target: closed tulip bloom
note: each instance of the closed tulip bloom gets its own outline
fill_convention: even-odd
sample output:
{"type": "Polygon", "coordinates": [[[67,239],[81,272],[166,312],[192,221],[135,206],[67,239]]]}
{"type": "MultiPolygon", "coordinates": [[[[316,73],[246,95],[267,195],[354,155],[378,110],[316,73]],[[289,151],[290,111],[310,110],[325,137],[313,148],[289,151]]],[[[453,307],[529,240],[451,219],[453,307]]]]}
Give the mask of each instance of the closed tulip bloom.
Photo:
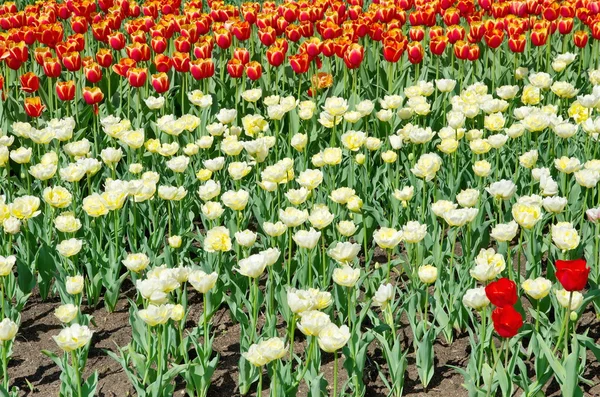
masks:
{"type": "Polygon", "coordinates": [[[513,217],[518,224],[522,227],[529,230],[533,228],[541,218],[543,214],[542,213],[540,206],[528,204],[516,203],[512,208],[512,213],[513,217]]]}
{"type": "Polygon", "coordinates": [[[14,255],[10,255],[6,257],[0,255],[0,277],[4,277],[12,273],[12,270],[16,262],[16,258],[14,255]]]}
{"type": "Polygon", "coordinates": [[[74,305],[69,303],[69,304],[62,305],[55,309],[54,314],[57,319],[63,323],[67,324],[74,320],[77,316],[79,311],[78,307],[74,305]]]}
{"type": "Polygon", "coordinates": [[[152,327],[159,325],[164,324],[171,318],[171,308],[166,305],[161,305],[159,306],[151,304],[145,309],[139,310],[137,314],[140,319],[141,319],[147,324],[152,327]]]}
{"type": "Polygon", "coordinates": [[[208,252],[225,252],[231,250],[232,246],[231,240],[228,229],[222,226],[218,226],[209,230],[204,240],[204,250],[208,252]]]}
{"type": "Polygon", "coordinates": [[[250,230],[245,230],[243,231],[239,231],[234,234],[235,239],[238,244],[239,245],[245,247],[250,247],[255,244],[258,235],[250,230]]]}
{"type": "Polygon", "coordinates": [[[417,161],[416,165],[410,170],[414,175],[427,181],[431,181],[435,176],[441,167],[442,163],[442,159],[437,154],[433,153],[428,153],[422,155],[417,161]]]}
{"type": "Polygon", "coordinates": [[[300,210],[293,207],[288,207],[284,210],[279,209],[279,218],[288,228],[292,227],[296,227],[300,225],[305,222],[308,218],[309,214],[306,210],[300,210]]]}
{"type": "Polygon", "coordinates": [[[500,180],[502,181],[495,182],[485,189],[496,199],[507,200],[511,198],[515,194],[516,190],[516,185],[512,181],[508,180],[500,180]]]}
{"type": "Polygon", "coordinates": [[[308,218],[308,219],[312,226],[320,230],[325,228],[330,225],[333,221],[335,217],[329,210],[326,206],[318,206],[314,205],[312,210],[308,218]]]}
{"type": "Polygon", "coordinates": [[[476,206],[478,202],[479,198],[479,191],[475,189],[465,189],[460,192],[456,197],[458,204],[464,207],[470,208],[476,206]]]}
{"type": "Polygon", "coordinates": [[[333,248],[328,251],[328,255],[335,260],[340,263],[344,264],[351,263],[357,256],[361,249],[361,245],[359,244],[348,242],[338,242],[333,248]]]}
{"type": "Polygon", "coordinates": [[[334,269],[333,274],[333,279],[336,284],[349,288],[354,287],[360,276],[360,269],[354,269],[348,265],[344,265],[343,267],[334,269]]]}
{"type": "Polygon", "coordinates": [[[564,308],[566,308],[572,311],[578,310],[581,306],[583,302],[583,294],[577,291],[569,291],[565,289],[561,289],[559,290],[555,290],[555,294],[560,305],[564,308]]]}
{"type": "Polygon", "coordinates": [[[74,213],[63,213],[54,219],[54,224],[57,230],[64,233],[73,233],[77,231],[81,228],[82,224],[73,214],[74,213]]]}
{"type": "Polygon", "coordinates": [[[437,279],[438,275],[438,271],[437,267],[430,265],[423,265],[418,268],[418,275],[420,280],[425,284],[430,284],[434,283],[437,279]]]}
{"type": "Polygon", "coordinates": [[[236,211],[240,211],[244,210],[248,202],[249,198],[249,194],[246,190],[232,191],[231,190],[226,192],[222,195],[221,199],[224,205],[236,211]]]}
{"type": "Polygon", "coordinates": [[[330,323],[321,329],[318,335],[318,343],[321,349],[326,352],[332,353],[344,347],[350,338],[350,333],[349,329],[345,324],[339,327],[332,323],[330,323]]]}
{"type": "Polygon", "coordinates": [[[496,308],[492,313],[492,319],[494,328],[500,337],[509,338],[515,336],[523,325],[523,319],[521,314],[514,309],[514,307],[509,305],[510,306],[500,307],[496,308]]]}
{"type": "Polygon", "coordinates": [[[274,337],[250,346],[248,352],[242,353],[243,357],[256,367],[261,367],[273,361],[281,358],[285,356],[287,352],[287,347],[282,339],[274,337]]]}
{"type": "Polygon", "coordinates": [[[487,285],[485,288],[486,295],[490,302],[496,306],[500,307],[511,306],[517,302],[518,298],[516,289],[516,285],[513,281],[506,278],[501,278],[487,285]]]}
{"type": "Polygon", "coordinates": [[[585,259],[578,259],[574,260],[558,260],[555,262],[556,272],[556,277],[566,291],[580,291],[584,289],[587,283],[590,270],[585,259]]]}
{"type": "Polygon", "coordinates": [[[378,246],[383,249],[393,249],[402,241],[403,235],[401,231],[397,231],[392,228],[383,227],[378,230],[373,234],[373,238],[378,246]]]}
{"type": "Polygon", "coordinates": [[[138,273],[144,270],[150,264],[150,260],[146,254],[140,253],[132,253],[127,255],[126,259],[122,260],[123,265],[129,270],[133,272],[138,273]]]}
{"type": "Polygon", "coordinates": [[[18,219],[29,219],[37,216],[42,212],[38,210],[40,203],[40,199],[36,197],[32,196],[23,196],[15,199],[13,201],[9,206],[10,214],[18,219]]]}
{"type": "Polygon", "coordinates": [[[489,305],[490,301],[487,297],[486,292],[484,287],[480,287],[476,288],[468,289],[463,297],[462,301],[464,305],[471,308],[475,310],[481,310],[489,305]]]}
{"type": "Polygon", "coordinates": [[[577,231],[570,222],[560,222],[551,226],[551,231],[552,239],[555,245],[560,249],[564,251],[570,250],[574,249],[578,247],[580,242],[580,237],[577,232],[577,231]]]}
{"type": "Polygon", "coordinates": [[[71,352],[87,345],[91,339],[93,332],[87,326],[83,326],[78,324],[74,324],[69,327],[64,329],[57,335],[52,337],[54,340],[61,349],[66,352],[71,352]]]}
{"type": "Polygon", "coordinates": [[[418,243],[423,240],[427,233],[427,225],[421,224],[417,221],[410,221],[405,225],[403,226],[402,230],[403,240],[408,243],[418,243]]]}
{"type": "Polygon", "coordinates": [[[358,228],[352,221],[340,221],[336,226],[336,230],[342,235],[348,237],[353,236],[358,228]]]}
{"type": "Polygon", "coordinates": [[[321,236],[321,232],[317,231],[313,228],[309,228],[311,229],[307,231],[305,230],[299,230],[293,235],[293,239],[300,248],[310,249],[314,249],[318,243],[319,239],[321,236]]]}
{"type": "Polygon", "coordinates": [[[238,262],[239,268],[238,270],[240,274],[251,278],[255,278],[260,277],[263,273],[267,265],[267,261],[264,255],[259,253],[260,254],[254,254],[247,258],[243,259],[238,262]]]}
{"type": "Polygon", "coordinates": [[[26,97],[24,104],[24,109],[28,116],[35,118],[40,117],[46,106],[42,104],[40,97],[26,97]]]}
{"type": "Polygon", "coordinates": [[[515,221],[511,221],[506,224],[498,224],[492,228],[490,235],[493,238],[497,241],[502,242],[508,242],[512,241],[515,237],[518,231],[518,225],[515,221]]]}
{"type": "Polygon", "coordinates": [[[280,236],[286,232],[287,230],[287,226],[283,223],[281,221],[275,222],[277,223],[265,222],[263,224],[263,229],[266,234],[272,237],[276,237],[280,236]]]}
{"type": "Polygon", "coordinates": [[[82,250],[83,241],[73,238],[72,239],[64,240],[60,242],[57,246],[57,250],[62,256],[66,257],[70,257],[78,254],[82,250]]]}
{"type": "Polygon", "coordinates": [[[331,323],[330,319],[328,315],[322,312],[315,310],[311,310],[300,313],[301,319],[298,324],[298,328],[304,335],[309,336],[318,336],[320,331],[326,326],[331,323]]]}
{"type": "Polygon", "coordinates": [[[13,340],[18,330],[17,324],[11,320],[5,317],[0,323],[0,341],[4,342],[8,341],[13,340]]]}
{"type": "Polygon", "coordinates": [[[539,277],[535,279],[527,279],[522,283],[522,287],[526,294],[532,298],[536,300],[540,300],[547,296],[551,289],[552,285],[551,281],[542,277],[539,277]]]}
{"type": "Polygon", "coordinates": [[[67,292],[71,295],[77,295],[81,293],[83,289],[84,284],[84,280],[82,276],[81,275],[77,275],[72,277],[67,277],[66,282],[66,288],[67,292]]]}
{"type": "Polygon", "coordinates": [[[208,274],[201,270],[195,270],[190,273],[188,280],[189,282],[195,290],[201,293],[205,294],[213,288],[218,280],[218,276],[216,272],[208,274]]]}

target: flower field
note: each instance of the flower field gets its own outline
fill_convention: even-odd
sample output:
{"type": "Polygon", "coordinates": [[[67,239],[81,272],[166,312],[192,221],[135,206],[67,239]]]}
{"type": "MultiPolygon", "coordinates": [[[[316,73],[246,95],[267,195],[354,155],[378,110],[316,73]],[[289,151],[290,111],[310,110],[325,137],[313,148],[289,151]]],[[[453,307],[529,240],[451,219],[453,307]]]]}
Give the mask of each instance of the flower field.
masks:
{"type": "Polygon", "coordinates": [[[357,396],[446,395],[491,396],[600,395],[600,2],[591,0],[394,0],[308,0],[271,2],[79,0],[34,2],[19,1],[0,4],[0,396],[47,395],[74,396],[357,396]]]}

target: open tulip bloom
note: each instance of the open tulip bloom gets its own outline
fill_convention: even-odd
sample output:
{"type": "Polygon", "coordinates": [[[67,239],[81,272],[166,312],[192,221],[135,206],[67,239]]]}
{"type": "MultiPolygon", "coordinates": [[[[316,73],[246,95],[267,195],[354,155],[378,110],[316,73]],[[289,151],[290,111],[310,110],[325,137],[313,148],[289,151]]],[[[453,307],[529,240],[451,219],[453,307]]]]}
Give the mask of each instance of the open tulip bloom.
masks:
{"type": "MultiPolygon", "coordinates": [[[[436,387],[448,394],[535,396],[551,388],[566,396],[593,395],[600,342],[595,338],[600,312],[600,7],[596,1],[490,1],[357,0],[240,2],[200,1],[53,0],[46,2],[17,1],[0,4],[0,330],[2,373],[1,395],[15,396],[19,393],[10,376],[23,380],[23,346],[37,354],[36,340],[29,340],[31,294],[56,306],[49,312],[62,326],[52,335],[62,353],[43,351],[61,369],[59,394],[79,397],[105,393],[160,397],[180,392],[203,397],[220,394],[222,369],[229,371],[240,396],[269,391],[270,396],[315,395],[368,395],[377,389],[395,397],[403,395],[407,373],[416,373],[425,392],[450,362],[462,389],[451,389],[446,378],[436,387]],[[105,377],[87,358],[99,335],[114,343],[112,328],[117,308],[126,310],[127,345],[103,345],[123,372],[105,377]],[[465,358],[435,356],[438,344],[468,346],[465,358]],[[131,387],[113,391],[112,376],[126,377],[131,387]],[[94,321],[100,301],[105,304],[107,322],[94,321]]],[[[59,387],[46,377],[34,385],[42,396],[59,387]]]]}

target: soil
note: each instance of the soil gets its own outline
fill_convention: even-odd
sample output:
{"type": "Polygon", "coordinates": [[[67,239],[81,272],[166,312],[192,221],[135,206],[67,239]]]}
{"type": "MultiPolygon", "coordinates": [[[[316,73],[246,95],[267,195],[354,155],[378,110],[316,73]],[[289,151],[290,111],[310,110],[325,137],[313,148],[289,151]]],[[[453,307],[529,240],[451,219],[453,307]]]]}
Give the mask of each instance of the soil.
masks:
{"type": "MultiPolygon", "coordinates": [[[[12,383],[21,390],[20,396],[58,396],[60,387],[60,370],[41,350],[48,350],[61,354],[52,337],[60,332],[61,325],[52,312],[61,304],[58,298],[43,300],[35,293],[30,299],[22,313],[21,324],[13,348],[13,355],[9,365],[9,375],[12,383]]],[[[129,303],[127,299],[136,293],[130,283],[122,295],[113,313],[108,313],[100,302],[97,309],[83,309],[86,313],[93,316],[93,336],[84,378],[90,375],[95,370],[99,370],[99,381],[97,395],[103,397],[122,397],[135,395],[121,366],[106,354],[107,350],[115,351],[117,346],[123,346],[130,342],[131,335],[128,320],[129,303]]],[[[404,396],[467,396],[467,391],[462,387],[463,377],[449,366],[465,367],[471,353],[467,333],[457,336],[451,345],[445,345],[439,337],[435,344],[435,372],[427,390],[423,389],[418,377],[414,352],[409,353],[404,390],[404,396]]],[[[213,322],[215,336],[213,348],[221,355],[208,396],[213,397],[236,397],[240,395],[237,389],[237,367],[240,356],[240,327],[231,320],[227,311],[224,307],[214,315],[213,322]]],[[[366,397],[386,397],[387,390],[378,375],[377,364],[387,371],[382,352],[377,347],[376,343],[371,343],[363,379],[367,387],[366,397]]],[[[594,386],[585,386],[585,396],[600,396],[600,364],[588,350],[588,359],[584,378],[592,381],[594,386]]],[[[578,322],[578,332],[586,333],[600,344],[600,332],[595,314],[591,306],[578,322]]],[[[187,326],[194,327],[201,312],[201,298],[194,292],[190,290],[189,301],[190,314],[187,326]]],[[[322,369],[329,384],[333,382],[333,355],[323,354],[322,359],[322,369]]],[[[403,339],[403,346],[412,346],[412,337],[407,319],[403,318],[398,337],[403,339]]],[[[544,388],[545,396],[561,396],[559,385],[554,381],[544,388]]],[[[305,341],[298,334],[294,350],[300,355],[306,347],[305,341]]],[[[340,361],[339,382],[340,386],[347,380],[342,357],[340,361]]],[[[308,395],[306,385],[301,385],[298,396],[308,395]]],[[[374,261],[386,261],[385,255],[375,255],[374,261]]],[[[180,387],[174,395],[185,396],[185,390],[180,387]]],[[[257,396],[253,388],[248,396],[257,396]]],[[[268,387],[263,392],[263,396],[268,396],[268,387]]],[[[460,246],[456,254],[461,255],[460,246]]]]}

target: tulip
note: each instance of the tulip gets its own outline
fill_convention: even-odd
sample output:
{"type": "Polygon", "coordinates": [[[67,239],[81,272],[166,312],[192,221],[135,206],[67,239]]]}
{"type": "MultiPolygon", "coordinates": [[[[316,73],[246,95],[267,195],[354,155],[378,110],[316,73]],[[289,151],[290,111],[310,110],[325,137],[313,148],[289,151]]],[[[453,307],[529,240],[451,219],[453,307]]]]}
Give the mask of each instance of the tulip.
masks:
{"type": "Polygon", "coordinates": [[[64,82],[56,82],[56,91],[58,98],[62,101],[69,101],[74,99],[75,95],[75,84],[73,80],[71,80],[64,82]]]}
{"type": "Polygon", "coordinates": [[[128,70],[136,66],[136,62],[133,59],[129,58],[121,58],[118,63],[112,66],[114,72],[118,74],[119,76],[123,77],[127,77],[128,70]]]}
{"type": "Polygon", "coordinates": [[[142,87],[145,83],[147,79],[147,69],[143,68],[130,68],[127,73],[127,78],[129,83],[132,87],[137,88],[142,87]]]}
{"type": "Polygon", "coordinates": [[[157,54],[159,55],[156,55],[153,62],[158,72],[165,73],[169,72],[173,64],[171,60],[172,59],[167,56],[162,54],[157,54]]]}
{"type": "Polygon", "coordinates": [[[159,72],[161,73],[153,74],[151,79],[151,83],[156,92],[160,94],[165,92],[168,91],[170,84],[167,74],[163,72],[159,72]]]}
{"type": "Polygon", "coordinates": [[[521,314],[515,310],[513,305],[502,307],[497,307],[492,313],[492,319],[494,328],[500,337],[505,338],[509,338],[515,336],[523,325],[523,319],[521,314]]]}
{"type": "Polygon", "coordinates": [[[262,75],[262,67],[259,62],[253,61],[246,64],[245,71],[249,79],[254,81],[259,79],[262,75]]]}
{"type": "Polygon", "coordinates": [[[234,50],[233,57],[235,59],[237,59],[241,61],[243,65],[245,65],[250,62],[250,54],[248,50],[244,48],[237,48],[234,50]]]}
{"type": "Polygon", "coordinates": [[[80,70],[82,65],[82,61],[81,56],[79,52],[71,52],[64,54],[62,58],[62,62],[64,66],[68,71],[75,72],[80,70]]]}
{"type": "Polygon", "coordinates": [[[211,58],[207,59],[198,59],[190,62],[190,72],[195,80],[205,79],[213,76],[215,71],[215,66],[211,58]]]}
{"type": "Polygon", "coordinates": [[[289,57],[290,66],[292,67],[293,71],[297,74],[302,74],[307,72],[309,68],[310,63],[309,59],[308,54],[304,53],[299,54],[295,55],[289,57]]]}
{"type": "Polygon", "coordinates": [[[32,93],[36,92],[39,88],[39,77],[32,72],[28,72],[20,76],[21,90],[27,93],[32,93]]]}
{"type": "Polygon", "coordinates": [[[146,44],[134,43],[125,47],[126,52],[128,57],[132,59],[137,62],[146,61],[150,59],[150,47],[146,44]]]}
{"type": "Polygon", "coordinates": [[[115,32],[109,35],[108,36],[108,43],[113,50],[119,51],[125,48],[126,42],[125,36],[124,36],[122,32],[116,31],[115,32]]]}
{"type": "Polygon", "coordinates": [[[227,66],[227,71],[231,78],[241,78],[244,72],[244,66],[240,60],[238,59],[232,59],[228,61],[227,66]]]}
{"type": "Polygon", "coordinates": [[[94,84],[99,82],[102,78],[102,71],[99,64],[95,63],[96,62],[91,62],[91,63],[85,66],[84,67],[84,71],[86,78],[90,83],[94,84]]]}
{"type": "Polygon", "coordinates": [[[409,61],[413,64],[417,64],[421,62],[423,59],[424,55],[424,51],[422,46],[420,42],[412,42],[408,44],[407,51],[409,61]]]}
{"type": "Polygon", "coordinates": [[[580,291],[584,289],[587,283],[590,270],[585,259],[578,259],[574,260],[558,260],[555,262],[556,272],[556,277],[559,281],[565,290],[572,292],[575,291],[580,291]]]}
{"type": "Polygon", "coordinates": [[[279,66],[284,62],[285,58],[285,51],[282,47],[275,45],[273,45],[268,48],[266,52],[267,60],[271,66],[277,67],[279,66]]]}
{"type": "Polygon", "coordinates": [[[361,45],[357,44],[351,44],[347,49],[344,54],[344,61],[346,65],[349,69],[355,69],[359,67],[362,62],[364,58],[364,49],[361,45]]]}
{"type": "Polygon", "coordinates": [[[40,97],[29,97],[25,99],[24,107],[26,113],[31,117],[35,118],[40,117],[45,108],[41,101],[40,97]]]}
{"type": "Polygon", "coordinates": [[[177,72],[182,73],[186,73],[190,71],[190,58],[189,54],[185,53],[175,52],[172,57],[172,60],[173,66],[177,72]]]}
{"type": "Polygon", "coordinates": [[[526,43],[526,39],[524,35],[519,35],[517,36],[513,36],[509,38],[508,43],[509,48],[512,52],[517,53],[523,53],[525,48],[526,43]]]}
{"type": "Polygon", "coordinates": [[[587,45],[588,41],[588,35],[587,31],[579,30],[574,33],[573,38],[574,44],[579,48],[583,48],[587,45]]]}
{"type": "Polygon", "coordinates": [[[100,88],[96,87],[84,87],[83,92],[83,97],[85,101],[88,105],[96,105],[103,100],[104,96],[100,88]]]}
{"type": "Polygon", "coordinates": [[[502,278],[498,280],[487,285],[485,288],[486,295],[490,302],[496,306],[500,307],[511,306],[517,302],[518,298],[516,290],[516,284],[512,281],[506,278],[502,278]]]}
{"type": "Polygon", "coordinates": [[[43,66],[44,74],[49,78],[56,78],[60,76],[61,72],[61,65],[58,59],[59,58],[53,58],[47,57],[43,62],[43,66]]]}

